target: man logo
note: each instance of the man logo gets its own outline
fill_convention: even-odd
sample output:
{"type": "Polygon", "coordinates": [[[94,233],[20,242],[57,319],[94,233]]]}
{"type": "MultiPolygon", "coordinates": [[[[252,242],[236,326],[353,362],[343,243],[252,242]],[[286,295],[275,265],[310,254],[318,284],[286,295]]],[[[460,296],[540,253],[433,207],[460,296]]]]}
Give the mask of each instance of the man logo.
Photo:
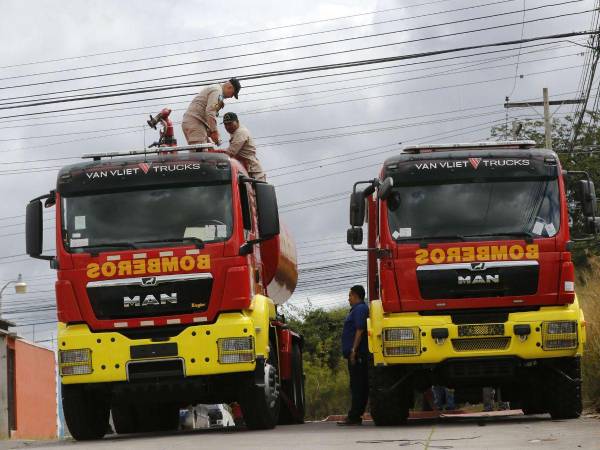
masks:
{"type": "Polygon", "coordinates": [[[485,263],[481,262],[479,263],[471,263],[471,270],[474,271],[480,271],[485,270],[485,263]]]}
{"type": "Polygon", "coordinates": [[[123,304],[124,308],[135,307],[157,306],[161,305],[172,304],[177,304],[177,293],[172,293],[170,294],[160,294],[159,299],[154,295],[150,294],[145,296],[143,300],[140,295],[131,297],[125,296],[123,299],[123,304]]]}
{"type": "Polygon", "coordinates": [[[157,278],[155,277],[145,277],[141,279],[141,285],[145,287],[155,286],[159,283],[157,283],[157,278]]]}
{"type": "Polygon", "coordinates": [[[500,274],[494,275],[477,275],[473,276],[469,275],[465,276],[458,276],[458,281],[457,279],[459,285],[491,285],[500,283],[500,274]]]}
{"type": "Polygon", "coordinates": [[[469,158],[469,161],[473,168],[476,169],[477,169],[482,159],[483,158],[469,158]]]}

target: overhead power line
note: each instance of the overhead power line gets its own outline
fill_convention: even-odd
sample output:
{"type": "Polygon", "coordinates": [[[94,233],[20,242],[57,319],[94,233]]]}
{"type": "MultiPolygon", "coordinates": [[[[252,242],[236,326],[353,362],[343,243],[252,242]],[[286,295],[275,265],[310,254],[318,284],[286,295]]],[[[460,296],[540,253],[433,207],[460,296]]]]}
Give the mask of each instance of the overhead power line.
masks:
{"type": "MultiPolygon", "coordinates": [[[[250,53],[178,63],[147,68],[132,69],[106,73],[37,82],[18,85],[0,86],[1,90],[52,84],[64,82],[135,73],[168,68],[232,59],[236,59],[246,56],[257,56],[280,51],[314,47],[318,45],[333,44],[369,37],[382,36],[405,31],[413,31],[407,28],[406,30],[382,33],[361,37],[353,37],[335,40],[289,47],[282,49],[274,49],[250,53]]],[[[351,53],[368,50],[450,37],[522,25],[522,22],[514,22],[509,24],[504,24],[463,31],[406,40],[338,51],[302,56],[280,60],[263,62],[224,69],[203,70],[203,74],[227,71],[233,71],[245,68],[257,67],[281,63],[291,62],[351,53]]],[[[527,20],[523,23],[534,23],[589,13],[595,9],[581,11],[527,20]]],[[[424,28],[429,28],[435,26],[445,26],[465,21],[476,20],[474,19],[465,19],[461,21],[448,22],[441,24],[425,26],[424,28]]],[[[464,50],[487,47],[488,45],[465,47],[464,50]]],[[[531,42],[531,39],[512,41],[511,43],[517,44],[521,42],[531,42]]],[[[428,56],[444,53],[448,51],[439,51],[437,52],[429,52],[428,56]]],[[[89,96],[75,99],[69,99],[69,101],[76,101],[94,96],[89,96]]],[[[35,102],[28,106],[47,104],[42,102],[35,102]]],[[[242,79],[255,79],[248,76],[238,76],[242,79]]],[[[174,78],[179,76],[165,76],[160,79],[174,78]]],[[[567,37],[571,37],[582,34],[573,34],[569,33],[567,37]]],[[[149,91],[140,88],[137,93],[149,91]]],[[[581,0],[571,0],[569,3],[583,1],[581,0]]],[[[553,4],[545,6],[556,6],[561,4],[553,4]]],[[[7,78],[0,78],[1,82],[7,78]]],[[[534,41],[541,38],[533,38],[534,41]]],[[[496,17],[494,15],[486,18],[496,17]]],[[[118,95],[128,95],[122,93],[118,95]]]]}
{"type": "MultiPolygon", "coordinates": [[[[141,62],[213,51],[218,51],[245,46],[263,44],[286,40],[337,32],[404,21],[456,12],[464,11],[513,2],[516,0],[499,0],[493,2],[473,5],[412,16],[373,22],[368,23],[312,32],[244,42],[208,48],[148,57],[102,63],[91,65],[18,75],[0,78],[0,81],[68,72],[93,69],[137,62],[141,62]]],[[[360,39],[429,28],[443,25],[432,24],[425,26],[389,32],[382,34],[375,34],[357,37],[349,39],[360,39]]],[[[502,13],[451,22],[448,24],[453,24],[489,18],[515,14],[519,12],[510,11],[502,13]]],[[[562,3],[539,6],[530,10],[562,5],[562,3]]],[[[571,0],[565,3],[578,3],[584,0],[571,0]]],[[[307,44],[311,46],[329,44],[325,43],[307,44]]],[[[288,50],[285,48],[280,50],[276,49],[267,51],[270,52],[288,50]]],[[[240,57],[247,56],[241,53],[240,57]]]]}
{"type": "Polygon", "coordinates": [[[174,42],[157,44],[133,48],[94,53],[83,55],[43,60],[9,65],[0,67],[2,69],[32,65],[57,62],[101,56],[151,49],[184,44],[209,40],[221,39],[224,38],[277,30],[339,20],[399,10],[448,2],[454,0],[437,0],[435,1],[406,5],[399,7],[375,10],[368,12],[311,21],[246,31],[227,34],[174,42]]]}
{"type": "MultiPolygon", "coordinates": [[[[256,74],[251,76],[246,76],[246,79],[256,79],[300,73],[328,70],[347,67],[352,67],[419,58],[478,49],[488,47],[497,47],[535,41],[557,39],[561,39],[569,37],[597,34],[597,31],[582,31],[542,36],[513,41],[505,41],[469,46],[403,55],[392,57],[379,58],[342,63],[338,63],[294,69],[286,69],[280,71],[256,74]]],[[[121,102],[116,102],[100,105],[91,105],[57,110],[14,114],[7,116],[0,117],[0,119],[11,119],[19,117],[32,116],[36,115],[78,110],[98,107],[147,101],[147,99],[140,100],[132,100],[121,102]]],[[[96,98],[103,98],[107,96],[99,96],[96,98]]],[[[6,109],[1,106],[0,109],[6,109]]]]}
{"type": "MultiPolygon", "coordinates": [[[[495,54],[509,52],[518,48],[514,48],[498,49],[464,55],[459,55],[423,61],[414,61],[409,63],[397,64],[380,67],[363,68],[358,70],[314,75],[277,81],[278,86],[301,81],[334,77],[361,73],[374,72],[399,67],[419,66],[425,64],[458,60],[475,56],[495,54]]],[[[114,108],[97,111],[86,111],[74,113],[60,114],[52,113],[56,117],[65,117],[135,109],[165,106],[162,104],[153,104],[151,105],[144,105],[121,108],[114,108]]],[[[539,48],[525,53],[533,53],[547,51],[561,47],[548,45],[551,44],[562,43],[575,44],[570,41],[559,41],[561,40],[550,43],[541,43],[524,46],[522,48],[539,48]]],[[[51,125],[84,121],[89,120],[100,120],[104,119],[125,117],[138,114],[139,113],[132,114],[94,117],[89,119],[77,119],[68,121],[64,121],[40,123],[35,123],[35,125],[51,125]]],[[[5,120],[0,123],[12,123],[17,122],[21,123],[27,120],[37,120],[36,116],[28,118],[17,118],[10,120],[5,120]]],[[[139,101],[149,101],[161,99],[170,99],[183,96],[194,95],[195,93],[181,95],[155,98],[148,98],[139,101]]],[[[421,70],[428,70],[439,67],[448,67],[463,63],[453,63],[442,66],[436,66],[411,69],[410,71],[421,70]]],[[[272,82],[266,82],[245,86],[245,89],[252,89],[263,86],[272,86],[272,82]]],[[[332,82],[323,82],[304,85],[298,85],[302,88],[321,85],[332,82]]],[[[216,80],[203,80],[195,82],[200,84],[211,82],[216,80]]],[[[180,85],[180,87],[191,87],[187,82],[180,85]]],[[[171,85],[164,85],[162,86],[152,86],[156,88],[173,86],[171,85]]],[[[280,90],[292,88],[297,86],[286,86],[280,90]]],[[[57,92],[55,93],[77,91],[77,89],[57,92]]],[[[254,95],[265,91],[251,92],[249,94],[254,95]]],[[[498,57],[498,59],[505,59],[510,56],[498,57]]],[[[96,107],[101,107],[106,105],[93,105],[96,107]]],[[[22,127],[29,125],[18,125],[22,127]]],[[[374,75],[377,76],[386,76],[384,75],[374,75]]]]}

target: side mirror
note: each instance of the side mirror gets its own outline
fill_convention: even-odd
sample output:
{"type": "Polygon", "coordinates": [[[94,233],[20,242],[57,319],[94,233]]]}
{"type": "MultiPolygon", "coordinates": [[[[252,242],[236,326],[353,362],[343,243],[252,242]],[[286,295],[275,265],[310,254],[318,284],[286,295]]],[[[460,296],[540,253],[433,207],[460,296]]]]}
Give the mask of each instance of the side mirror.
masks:
{"type": "Polygon", "coordinates": [[[581,202],[582,212],[586,218],[594,218],[596,211],[596,196],[594,184],[592,181],[586,180],[579,180],[576,186],[575,195],[577,200],[581,202]]]}
{"type": "Polygon", "coordinates": [[[258,228],[260,239],[267,239],[279,235],[280,231],[278,208],[277,200],[274,185],[263,183],[256,183],[255,186],[256,201],[257,205],[258,228]]]}
{"type": "Polygon", "coordinates": [[[363,232],[362,228],[358,228],[354,227],[353,228],[349,228],[347,231],[347,243],[350,245],[361,245],[363,241],[363,232]]]}
{"type": "Polygon", "coordinates": [[[34,199],[26,206],[26,253],[33,258],[39,258],[43,251],[43,223],[42,202],[38,199],[34,199]]]}
{"type": "Polygon", "coordinates": [[[354,227],[362,227],[364,223],[365,217],[365,201],[364,192],[359,191],[351,193],[350,204],[350,225],[354,227]]]}
{"type": "Polygon", "coordinates": [[[388,198],[392,191],[393,185],[394,185],[393,180],[391,177],[387,177],[382,183],[379,188],[378,193],[378,198],[382,200],[386,200],[388,198]]]}

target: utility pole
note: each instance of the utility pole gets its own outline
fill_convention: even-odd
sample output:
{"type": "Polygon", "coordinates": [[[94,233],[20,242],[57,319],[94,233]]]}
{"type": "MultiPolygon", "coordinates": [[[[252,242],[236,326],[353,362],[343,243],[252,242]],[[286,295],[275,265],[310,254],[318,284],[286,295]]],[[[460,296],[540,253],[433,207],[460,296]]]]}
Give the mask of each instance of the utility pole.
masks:
{"type": "Polygon", "coordinates": [[[545,142],[545,147],[548,149],[552,149],[552,128],[550,112],[549,107],[549,103],[548,88],[544,87],[543,90],[544,115],[545,142]]]}
{"type": "Polygon", "coordinates": [[[561,105],[578,104],[583,103],[583,100],[579,99],[556,100],[552,101],[549,100],[549,96],[548,89],[544,87],[543,90],[543,102],[504,102],[504,108],[521,108],[528,107],[532,108],[536,107],[543,106],[544,110],[543,119],[544,119],[545,139],[545,147],[552,150],[552,116],[550,113],[550,106],[561,105]]]}

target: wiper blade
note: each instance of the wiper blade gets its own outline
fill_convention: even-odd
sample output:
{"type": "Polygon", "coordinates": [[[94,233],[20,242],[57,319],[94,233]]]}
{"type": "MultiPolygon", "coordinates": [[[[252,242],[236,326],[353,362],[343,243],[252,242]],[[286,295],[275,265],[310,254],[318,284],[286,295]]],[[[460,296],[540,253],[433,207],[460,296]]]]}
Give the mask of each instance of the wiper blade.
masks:
{"type": "Polygon", "coordinates": [[[442,239],[444,240],[449,239],[453,239],[463,241],[465,241],[465,237],[461,235],[455,234],[453,235],[440,235],[432,236],[416,237],[412,237],[400,238],[396,239],[397,242],[402,241],[424,241],[436,239],[442,239]]]}
{"type": "Polygon", "coordinates": [[[183,243],[190,242],[194,244],[198,249],[203,249],[205,245],[204,241],[199,238],[193,237],[186,237],[182,238],[174,238],[162,239],[152,240],[136,241],[135,244],[154,243],[183,243]]]}
{"type": "Polygon", "coordinates": [[[489,237],[504,236],[525,237],[533,239],[534,237],[533,233],[526,231],[522,231],[518,232],[506,232],[488,233],[468,235],[465,237],[489,237]]]}
{"type": "Polygon", "coordinates": [[[84,246],[71,247],[71,248],[76,249],[101,248],[123,247],[133,249],[137,249],[137,247],[134,243],[128,242],[115,242],[113,243],[106,243],[92,244],[84,246]]]}

